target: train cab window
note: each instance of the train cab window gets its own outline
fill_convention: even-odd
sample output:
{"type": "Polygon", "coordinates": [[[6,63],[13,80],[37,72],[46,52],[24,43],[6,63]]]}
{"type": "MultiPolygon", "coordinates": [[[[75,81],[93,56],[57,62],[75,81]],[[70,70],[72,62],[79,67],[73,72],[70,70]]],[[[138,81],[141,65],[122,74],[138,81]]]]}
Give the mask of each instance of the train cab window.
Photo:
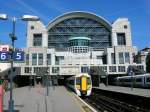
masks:
{"type": "Polygon", "coordinates": [[[136,82],[142,82],[142,80],[143,79],[140,78],[136,79],[136,82]]]}
{"type": "Polygon", "coordinates": [[[87,84],[90,85],[91,83],[91,82],[90,78],[87,78],[87,84]]]}
{"type": "Polygon", "coordinates": [[[131,82],[131,79],[126,79],[123,81],[127,82],[131,82]]]}
{"type": "Polygon", "coordinates": [[[81,82],[80,78],[76,78],[76,85],[80,85],[81,83],[81,82]]]}
{"type": "Polygon", "coordinates": [[[147,77],[146,82],[150,82],[150,78],[148,78],[147,77]]]}

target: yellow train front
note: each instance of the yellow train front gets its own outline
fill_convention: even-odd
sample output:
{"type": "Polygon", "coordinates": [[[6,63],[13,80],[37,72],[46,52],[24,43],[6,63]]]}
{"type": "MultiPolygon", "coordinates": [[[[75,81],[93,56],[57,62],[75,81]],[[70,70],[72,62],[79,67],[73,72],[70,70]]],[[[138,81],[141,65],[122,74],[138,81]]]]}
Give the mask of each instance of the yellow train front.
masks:
{"type": "Polygon", "coordinates": [[[90,96],[92,89],[92,83],[90,75],[89,75],[86,73],[81,73],[83,74],[79,74],[75,76],[71,77],[67,79],[67,83],[68,87],[69,87],[79,96],[90,96]]]}

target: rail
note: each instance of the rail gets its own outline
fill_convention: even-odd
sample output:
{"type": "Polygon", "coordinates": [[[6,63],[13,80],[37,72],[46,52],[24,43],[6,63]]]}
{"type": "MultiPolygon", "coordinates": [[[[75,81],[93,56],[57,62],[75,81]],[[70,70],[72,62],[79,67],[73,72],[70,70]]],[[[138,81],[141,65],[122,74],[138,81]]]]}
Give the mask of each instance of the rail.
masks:
{"type": "Polygon", "coordinates": [[[86,102],[90,104],[94,107],[100,112],[105,112],[103,111],[112,112],[149,112],[149,110],[144,109],[137,106],[133,105],[117,100],[110,98],[100,94],[97,94],[93,93],[90,97],[85,99],[86,102]]]}

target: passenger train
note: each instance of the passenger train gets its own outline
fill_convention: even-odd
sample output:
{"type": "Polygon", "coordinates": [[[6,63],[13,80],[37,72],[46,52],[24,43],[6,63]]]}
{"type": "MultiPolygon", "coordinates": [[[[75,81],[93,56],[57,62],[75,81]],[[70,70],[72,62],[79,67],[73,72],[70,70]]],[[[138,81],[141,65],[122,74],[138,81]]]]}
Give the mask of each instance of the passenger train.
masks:
{"type": "Polygon", "coordinates": [[[131,86],[132,83],[134,87],[146,88],[150,88],[150,74],[141,74],[143,75],[139,75],[129,76],[118,77],[114,80],[116,80],[115,83],[116,85],[121,86],[131,86]]]}
{"type": "Polygon", "coordinates": [[[80,73],[82,74],[79,74],[75,76],[73,76],[67,79],[67,86],[73,90],[78,96],[90,96],[92,89],[92,85],[91,76],[89,74],[85,73],[80,73]]]}

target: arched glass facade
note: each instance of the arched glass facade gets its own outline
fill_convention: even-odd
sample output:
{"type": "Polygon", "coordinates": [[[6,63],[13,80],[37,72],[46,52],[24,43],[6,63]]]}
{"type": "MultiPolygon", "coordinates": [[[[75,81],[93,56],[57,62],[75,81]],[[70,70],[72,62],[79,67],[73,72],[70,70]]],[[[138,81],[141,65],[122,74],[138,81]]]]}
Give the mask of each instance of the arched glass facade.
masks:
{"type": "Polygon", "coordinates": [[[58,23],[48,30],[48,47],[51,48],[65,49],[70,46],[69,42],[69,38],[72,37],[87,37],[91,39],[90,42],[90,46],[94,48],[103,48],[110,47],[111,45],[111,31],[104,26],[104,25],[97,21],[93,19],[82,17],[74,17],[72,18],[66,19],[58,23]]]}

